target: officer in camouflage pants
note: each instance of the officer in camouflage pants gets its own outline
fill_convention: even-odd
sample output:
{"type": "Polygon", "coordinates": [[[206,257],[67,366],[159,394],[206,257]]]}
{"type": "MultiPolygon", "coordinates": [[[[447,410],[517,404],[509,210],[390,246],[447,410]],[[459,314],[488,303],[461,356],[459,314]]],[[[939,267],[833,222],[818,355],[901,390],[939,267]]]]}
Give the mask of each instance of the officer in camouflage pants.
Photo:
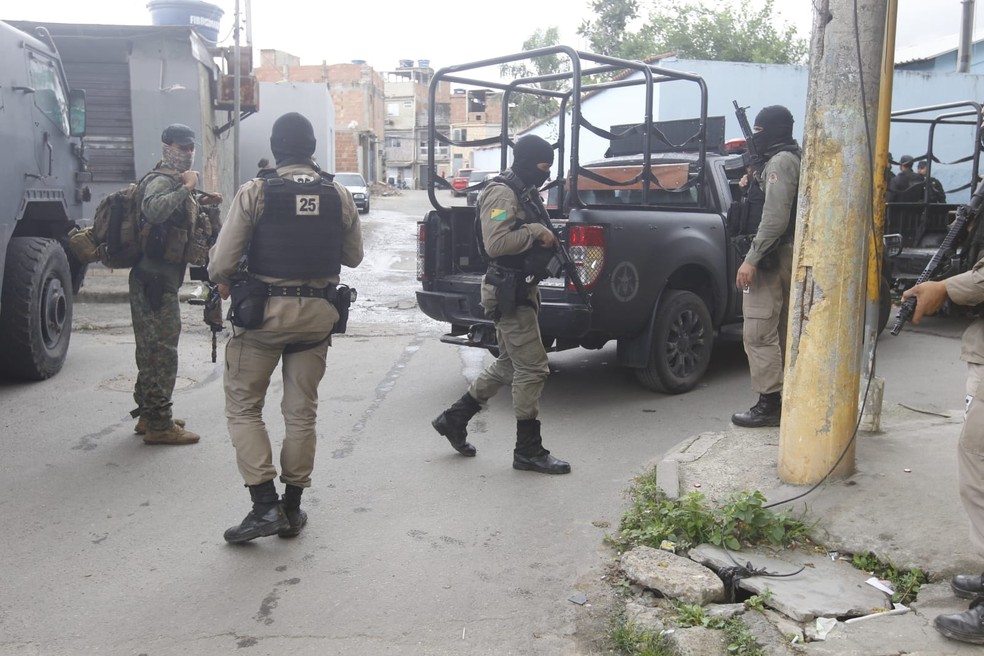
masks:
{"type": "MultiPolygon", "coordinates": [[[[131,271],[129,279],[129,296],[136,348],[135,353],[138,374],[133,397],[138,406],[130,415],[140,418],[134,432],[144,435],[144,443],[151,444],[182,445],[198,442],[200,436],[185,429],[183,420],[174,420],[172,416],[172,396],[177,374],[177,350],[181,327],[178,290],[183,281],[186,262],[172,263],[148,253],[145,244],[145,252],[131,271]]],[[[195,134],[188,126],[172,123],[162,134],[162,159],[151,174],[142,179],[142,211],[144,220],[151,225],[190,226],[199,215],[200,208],[192,193],[198,183],[198,172],[191,170],[195,152],[195,134]]],[[[221,202],[221,195],[214,195],[215,202],[221,202]]]]}

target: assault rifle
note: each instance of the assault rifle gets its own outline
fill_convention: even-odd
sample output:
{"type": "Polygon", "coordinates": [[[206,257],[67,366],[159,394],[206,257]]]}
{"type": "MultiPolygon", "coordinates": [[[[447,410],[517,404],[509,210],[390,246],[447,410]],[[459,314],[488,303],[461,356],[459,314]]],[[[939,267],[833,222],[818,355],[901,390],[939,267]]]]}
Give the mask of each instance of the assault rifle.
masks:
{"type": "Polygon", "coordinates": [[[561,272],[565,272],[570,279],[587,309],[591,311],[590,297],[584,287],[576,266],[549,219],[549,215],[542,203],[538,190],[532,186],[529,190],[520,195],[520,200],[527,205],[527,213],[536,218],[537,222],[546,227],[554,235],[556,243],[551,260],[546,264],[546,269],[552,277],[559,277],[561,272]]]}
{"type": "Polygon", "coordinates": [[[733,100],[733,104],[738,123],[745,139],[746,145],[746,151],[743,155],[743,162],[745,166],[752,166],[755,177],[759,176],[763,165],[761,155],[757,150],[753,137],[754,133],[749,123],[746,112],[747,107],[739,107],[737,100],[733,100]]]}
{"type": "Polygon", "coordinates": [[[203,305],[203,321],[210,329],[212,334],[211,355],[211,360],[214,364],[217,359],[217,333],[224,330],[222,300],[218,290],[218,285],[210,281],[206,266],[194,266],[189,268],[189,279],[200,282],[209,290],[205,299],[195,298],[190,299],[189,303],[203,305]]]}
{"type": "MultiPolygon", "coordinates": [[[[920,284],[937,276],[941,265],[946,257],[952,257],[954,245],[969,220],[976,218],[984,202],[984,180],[982,180],[975,189],[968,204],[959,206],[953,221],[950,225],[947,233],[938,249],[917,279],[915,285],[920,284]]],[[[895,323],[891,331],[892,335],[897,336],[901,331],[905,323],[913,317],[917,301],[916,297],[910,297],[901,306],[897,314],[895,323]]]]}

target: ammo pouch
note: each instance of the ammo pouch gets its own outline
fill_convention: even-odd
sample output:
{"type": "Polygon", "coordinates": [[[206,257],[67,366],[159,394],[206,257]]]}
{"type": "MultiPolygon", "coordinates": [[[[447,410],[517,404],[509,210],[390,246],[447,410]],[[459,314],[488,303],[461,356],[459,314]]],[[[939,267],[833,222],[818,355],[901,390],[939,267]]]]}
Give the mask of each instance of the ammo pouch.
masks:
{"type": "Polygon", "coordinates": [[[259,328],[263,324],[266,303],[269,297],[269,285],[253,277],[248,277],[234,283],[230,290],[230,303],[229,319],[233,325],[241,328],[252,329],[259,328]]]}
{"type": "Polygon", "coordinates": [[[517,298],[520,287],[522,272],[492,264],[488,267],[485,278],[486,282],[495,288],[495,297],[497,305],[497,311],[500,316],[507,316],[515,313],[517,306],[517,298]]]}
{"type": "Polygon", "coordinates": [[[150,259],[157,261],[163,260],[165,252],[165,244],[167,236],[167,227],[166,223],[154,224],[148,223],[144,225],[143,247],[144,255],[150,259]]]}
{"type": "Polygon", "coordinates": [[[333,300],[331,301],[339,315],[339,319],[334,325],[330,334],[342,334],[346,332],[350,306],[357,298],[357,290],[346,285],[338,285],[335,290],[335,295],[333,300]]]}
{"type": "Polygon", "coordinates": [[[560,257],[553,248],[546,248],[536,243],[527,253],[524,259],[523,273],[525,274],[524,278],[531,276],[538,282],[545,279],[559,276],[563,270],[563,263],[560,257]]]}

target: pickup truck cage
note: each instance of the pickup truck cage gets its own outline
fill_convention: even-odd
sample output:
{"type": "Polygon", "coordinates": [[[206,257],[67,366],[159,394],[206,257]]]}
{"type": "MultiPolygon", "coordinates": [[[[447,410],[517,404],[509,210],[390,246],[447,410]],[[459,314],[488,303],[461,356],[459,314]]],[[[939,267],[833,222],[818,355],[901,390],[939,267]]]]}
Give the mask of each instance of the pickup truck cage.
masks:
{"type": "MultiPolygon", "coordinates": [[[[698,152],[690,179],[679,188],[666,191],[684,191],[703,182],[707,141],[707,90],[704,80],[698,76],[645,63],[578,51],[566,46],[552,46],[443,68],[432,77],[429,90],[428,191],[430,202],[437,209],[443,209],[435,194],[439,178],[435,174],[435,146],[439,144],[462,147],[500,146],[500,171],[508,166],[508,147],[513,144],[509,129],[509,109],[515,94],[523,94],[559,101],[556,177],[543,190],[557,187],[557,196],[573,206],[582,207],[586,205],[578,194],[579,179],[584,178],[615,187],[633,185],[641,182],[642,194],[641,205],[647,206],[652,187],[662,188],[652,169],[651,153],[663,150],[698,152]],[[503,91],[501,132],[498,136],[469,140],[455,140],[437,130],[436,95],[440,83],[445,81],[476,88],[497,89],[503,91]],[[582,101],[598,91],[644,85],[645,99],[643,121],[637,125],[617,126],[623,129],[617,134],[593,124],[582,114],[582,102],[571,102],[574,97],[582,101]],[[630,180],[614,180],[582,167],[579,155],[581,128],[616,144],[635,143],[622,147],[623,152],[634,152],[642,155],[642,169],[630,180]],[[672,81],[693,83],[698,87],[700,112],[698,120],[684,122],[675,135],[665,134],[653,121],[654,85],[672,81]],[[506,64],[553,55],[563,56],[569,64],[569,71],[522,78],[507,82],[498,79],[497,72],[506,64]],[[483,70],[494,75],[467,76],[483,70]],[[570,176],[565,175],[565,160],[568,156],[570,176]],[[568,115],[573,129],[567,127],[568,115]]],[[[480,189],[484,182],[463,191],[480,189]]],[[[561,207],[561,214],[566,214],[567,207],[561,207]]]]}

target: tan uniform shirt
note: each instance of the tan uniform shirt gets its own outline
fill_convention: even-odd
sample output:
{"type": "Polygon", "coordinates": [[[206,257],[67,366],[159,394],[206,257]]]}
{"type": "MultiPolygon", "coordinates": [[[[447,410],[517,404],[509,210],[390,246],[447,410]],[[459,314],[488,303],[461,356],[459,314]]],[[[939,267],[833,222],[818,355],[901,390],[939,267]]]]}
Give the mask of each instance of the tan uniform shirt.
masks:
{"type": "MultiPolygon", "coordinates": [[[[247,251],[255,224],[264,213],[263,183],[262,179],[253,179],[242,185],[234,198],[217,240],[210,252],[208,268],[209,276],[213,283],[231,285],[233,277],[238,273],[240,259],[247,251]]],[[[341,264],[353,268],[360,264],[364,255],[359,215],[350,192],[336,181],[334,185],[341,198],[343,233],[341,264]]],[[[315,303],[324,304],[324,300],[316,298],[291,298],[275,297],[268,300],[266,328],[276,329],[280,326],[300,329],[301,318],[305,306],[315,303]],[[272,315],[276,320],[272,323],[268,320],[272,315]]],[[[273,278],[268,276],[255,276],[266,283],[279,286],[303,286],[322,287],[340,282],[338,275],[325,278],[306,280],[273,278]]],[[[317,172],[305,165],[289,165],[276,169],[280,177],[288,179],[295,175],[318,176],[317,172]]]]}
{"type": "Polygon", "coordinates": [[[787,151],[781,151],[769,159],[762,172],[761,181],[765,196],[761,221],[745,261],[756,266],[762,258],[784,234],[791,219],[791,212],[796,199],[800,172],[800,158],[794,153],[787,151]]]}
{"type": "MultiPolygon", "coordinates": [[[[972,306],[984,302],[984,257],[970,270],[944,280],[948,296],[955,303],[966,306],[972,306]]],[[[961,350],[961,359],[974,364],[984,364],[984,320],[978,318],[963,332],[961,350]]]]}
{"type": "MultiPolygon", "coordinates": [[[[486,251],[490,258],[521,254],[531,249],[536,241],[545,237],[549,232],[547,227],[538,223],[522,223],[528,218],[515,193],[510,187],[502,183],[491,183],[481,193],[477,202],[480,213],[483,239],[486,251]]],[[[483,281],[482,304],[487,310],[491,310],[495,302],[495,288],[483,281]]],[[[538,305],[539,289],[533,285],[528,296],[538,305]]]]}

